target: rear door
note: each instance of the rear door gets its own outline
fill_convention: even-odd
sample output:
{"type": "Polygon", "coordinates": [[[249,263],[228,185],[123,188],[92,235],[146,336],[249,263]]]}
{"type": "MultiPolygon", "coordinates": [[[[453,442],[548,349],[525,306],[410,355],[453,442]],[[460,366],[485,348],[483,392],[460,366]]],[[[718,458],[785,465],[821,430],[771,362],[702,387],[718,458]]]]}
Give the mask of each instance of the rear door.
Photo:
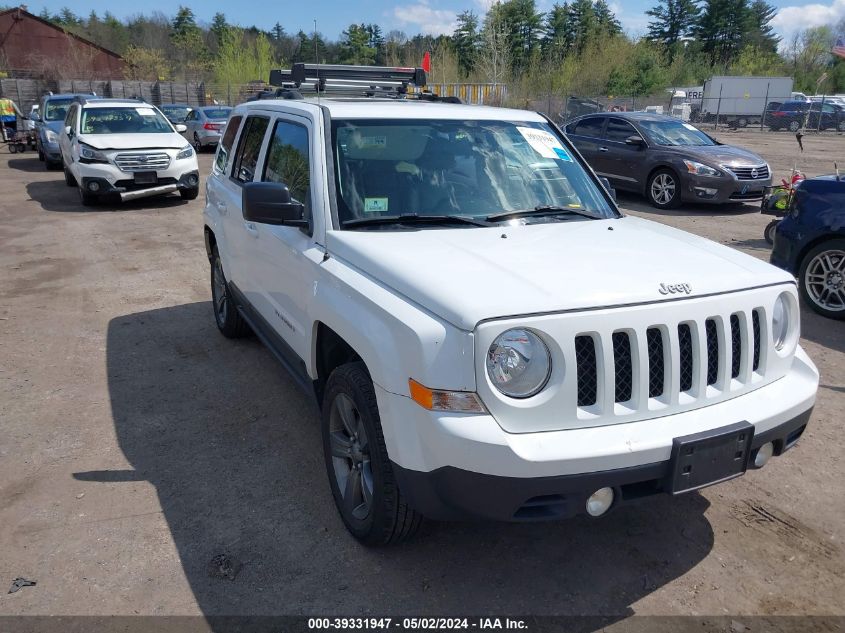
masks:
{"type": "Polygon", "coordinates": [[[567,126],[567,135],[579,151],[591,166],[595,169],[594,162],[600,153],[599,149],[601,145],[606,116],[587,116],[576,121],[567,126]]]}
{"type": "Polygon", "coordinates": [[[625,142],[629,137],[642,137],[632,124],[623,119],[615,117],[608,117],[604,133],[604,137],[598,148],[598,154],[594,162],[594,168],[598,175],[607,177],[615,188],[637,191],[642,190],[644,184],[640,175],[642,168],[645,164],[645,156],[646,148],[644,139],[642,145],[630,145],[625,142]]]}

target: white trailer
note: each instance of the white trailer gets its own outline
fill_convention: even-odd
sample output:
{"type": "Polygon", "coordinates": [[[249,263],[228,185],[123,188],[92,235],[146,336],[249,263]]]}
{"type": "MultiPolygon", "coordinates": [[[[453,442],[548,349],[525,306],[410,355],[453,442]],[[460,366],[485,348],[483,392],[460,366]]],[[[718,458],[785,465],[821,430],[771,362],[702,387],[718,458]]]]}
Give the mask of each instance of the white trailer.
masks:
{"type": "Polygon", "coordinates": [[[793,84],[792,77],[728,76],[715,76],[705,82],[698,119],[704,122],[716,121],[739,127],[743,127],[760,123],[769,103],[775,102],[780,103],[791,99],[793,84]]]}

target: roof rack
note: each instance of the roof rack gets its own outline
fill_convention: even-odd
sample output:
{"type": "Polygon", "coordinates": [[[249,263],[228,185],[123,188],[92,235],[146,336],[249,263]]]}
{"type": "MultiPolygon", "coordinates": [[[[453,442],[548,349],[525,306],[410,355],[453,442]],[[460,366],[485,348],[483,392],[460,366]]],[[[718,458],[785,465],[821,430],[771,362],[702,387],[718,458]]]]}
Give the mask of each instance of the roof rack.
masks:
{"type": "Polygon", "coordinates": [[[257,98],[300,98],[291,93],[301,94],[305,92],[321,94],[332,93],[353,96],[403,98],[407,96],[425,101],[445,101],[454,102],[454,98],[442,98],[430,92],[424,92],[409,95],[409,85],[420,89],[426,85],[426,72],[421,68],[338,65],[308,64],[297,63],[289,70],[272,70],[269,79],[270,85],[280,87],[273,93],[264,92],[257,98]],[[284,95],[279,91],[287,91],[284,95]]]}

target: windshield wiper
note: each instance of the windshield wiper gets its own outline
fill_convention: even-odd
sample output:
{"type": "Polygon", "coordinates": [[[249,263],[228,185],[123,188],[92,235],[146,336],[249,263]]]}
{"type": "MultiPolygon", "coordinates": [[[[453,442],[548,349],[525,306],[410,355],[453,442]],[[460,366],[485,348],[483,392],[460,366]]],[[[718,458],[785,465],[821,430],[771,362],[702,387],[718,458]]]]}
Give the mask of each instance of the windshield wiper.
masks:
{"type": "Polygon", "coordinates": [[[591,219],[604,219],[601,217],[579,208],[575,208],[566,206],[548,205],[538,205],[532,209],[526,209],[502,212],[490,215],[485,218],[489,222],[493,222],[507,219],[532,216],[557,215],[575,215],[591,219]]]}
{"type": "Polygon", "coordinates": [[[409,225],[418,224],[463,224],[481,227],[487,227],[491,225],[483,220],[466,216],[452,215],[422,215],[415,213],[386,216],[380,216],[369,218],[359,218],[348,220],[342,223],[343,228],[356,228],[361,227],[394,224],[405,224],[409,225]]]}

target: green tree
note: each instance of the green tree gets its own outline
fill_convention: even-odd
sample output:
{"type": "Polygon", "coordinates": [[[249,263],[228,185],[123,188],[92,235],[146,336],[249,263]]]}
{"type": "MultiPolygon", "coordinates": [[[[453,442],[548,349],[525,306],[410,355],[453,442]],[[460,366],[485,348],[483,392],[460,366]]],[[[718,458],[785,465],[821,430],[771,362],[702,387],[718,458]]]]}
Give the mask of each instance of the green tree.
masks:
{"type": "Polygon", "coordinates": [[[497,12],[507,32],[509,55],[513,71],[517,73],[523,72],[528,69],[535,49],[539,48],[543,31],[543,14],[536,10],[535,0],[507,0],[491,7],[490,12],[497,12]]]}
{"type": "Polygon", "coordinates": [[[376,55],[376,49],[370,45],[370,33],[366,24],[351,24],[346,30],[342,32],[342,38],[340,44],[341,62],[345,64],[362,65],[370,65],[374,64],[376,55]]]}
{"type": "Polygon", "coordinates": [[[699,16],[699,8],[694,0],[659,0],[659,4],[646,11],[646,15],[654,18],[648,25],[647,38],[663,47],[671,61],[675,56],[683,38],[691,34],[699,16]]]}
{"type": "Polygon", "coordinates": [[[763,0],[754,0],[749,8],[750,14],[748,28],[745,38],[746,45],[753,46],[762,51],[768,54],[776,54],[777,52],[780,39],[774,32],[771,22],[777,13],[777,9],[763,0]]]}
{"type": "Polygon", "coordinates": [[[737,57],[744,46],[746,36],[752,28],[752,14],[747,0],[705,0],[703,10],[693,32],[695,36],[699,41],[703,52],[709,59],[713,65],[727,68],[737,57]]]}
{"type": "Polygon", "coordinates": [[[633,54],[627,59],[625,64],[618,66],[611,71],[607,86],[607,94],[639,97],[653,94],[653,93],[666,85],[666,74],[662,62],[659,48],[647,40],[643,40],[634,47],[633,54]]]}
{"type": "Polygon", "coordinates": [[[226,32],[230,27],[223,12],[217,12],[213,17],[210,30],[214,35],[218,44],[221,42],[226,32]]]}
{"type": "Polygon", "coordinates": [[[605,35],[614,36],[621,34],[622,30],[621,24],[605,0],[596,0],[593,5],[593,11],[596,19],[596,23],[599,31],[605,35]]]}
{"type": "Polygon", "coordinates": [[[478,17],[472,10],[467,10],[457,16],[457,27],[452,36],[452,43],[457,59],[459,69],[463,77],[467,77],[474,71],[480,42],[479,23],[478,17]]]}

